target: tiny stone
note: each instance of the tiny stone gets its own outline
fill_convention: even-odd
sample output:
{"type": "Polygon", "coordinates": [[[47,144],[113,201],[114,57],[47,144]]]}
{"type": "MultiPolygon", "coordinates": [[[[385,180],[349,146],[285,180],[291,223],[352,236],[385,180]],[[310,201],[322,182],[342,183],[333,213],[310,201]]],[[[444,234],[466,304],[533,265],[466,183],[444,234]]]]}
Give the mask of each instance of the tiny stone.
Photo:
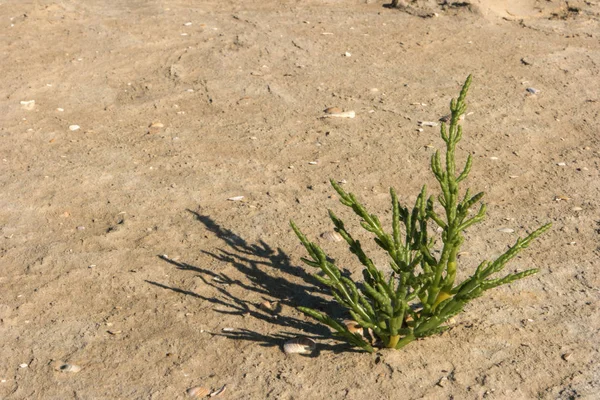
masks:
{"type": "Polygon", "coordinates": [[[573,206],[572,211],[581,211],[584,210],[580,207],[574,207],[573,206]]]}
{"type": "Polygon", "coordinates": [[[64,112],[64,109],[62,108],[57,108],[56,111],[60,112],[64,112]]]}
{"type": "Polygon", "coordinates": [[[75,229],[80,230],[85,230],[85,226],[77,226],[77,228],[75,229]]]}
{"type": "Polygon", "coordinates": [[[566,163],[564,162],[560,162],[556,164],[559,166],[566,166],[566,163]]]}
{"type": "Polygon", "coordinates": [[[351,57],[351,53],[347,52],[345,52],[344,56],[347,57],[351,57]]]}
{"type": "Polygon", "coordinates": [[[78,125],[70,125],[69,128],[71,131],[76,131],[80,129],[80,126],[78,125]]]}
{"type": "Polygon", "coordinates": [[[27,368],[28,366],[28,364],[24,363],[23,363],[18,366],[21,368],[27,368]]]}
{"type": "Polygon", "coordinates": [[[572,356],[572,354],[570,353],[566,353],[561,356],[563,360],[568,361],[572,356]]]}
{"type": "Polygon", "coordinates": [[[513,233],[514,231],[513,229],[509,228],[502,228],[498,230],[499,232],[508,233],[513,233]]]}
{"type": "Polygon", "coordinates": [[[311,161],[307,163],[310,165],[316,165],[319,163],[316,161],[311,161]]]}

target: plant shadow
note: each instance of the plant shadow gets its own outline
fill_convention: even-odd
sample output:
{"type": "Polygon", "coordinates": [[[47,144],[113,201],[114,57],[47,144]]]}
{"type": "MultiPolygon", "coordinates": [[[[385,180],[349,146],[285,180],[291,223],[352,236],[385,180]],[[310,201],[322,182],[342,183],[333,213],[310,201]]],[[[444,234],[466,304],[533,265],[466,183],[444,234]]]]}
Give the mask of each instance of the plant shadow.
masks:
{"type": "MultiPolygon", "coordinates": [[[[203,253],[219,261],[232,265],[251,282],[246,283],[230,277],[226,274],[205,269],[183,262],[173,260],[163,255],[157,257],[181,270],[194,272],[204,283],[219,292],[222,297],[208,297],[197,293],[151,281],[145,282],[158,287],[198,298],[225,309],[213,308],[216,312],[230,315],[249,316],[284,329],[274,334],[266,334],[245,329],[236,329],[212,334],[238,340],[253,341],[267,347],[280,346],[287,340],[298,336],[298,331],[304,332],[304,336],[315,339],[326,340],[333,338],[328,328],[316,322],[296,317],[290,309],[300,305],[330,313],[343,310],[336,303],[323,297],[326,292],[318,281],[302,268],[292,264],[289,256],[279,248],[274,249],[268,244],[261,240],[256,244],[250,244],[232,231],[221,226],[210,217],[191,210],[187,210],[209,231],[222,240],[225,246],[214,253],[202,249],[203,253]],[[234,286],[259,295],[263,301],[253,302],[235,295],[228,289],[234,286]],[[268,305],[274,306],[269,310],[268,305]]],[[[357,351],[344,342],[332,345],[319,343],[319,349],[338,352],[357,351]]],[[[341,318],[345,316],[333,314],[332,317],[341,318]]],[[[318,351],[311,356],[318,357],[318,351]]]]}

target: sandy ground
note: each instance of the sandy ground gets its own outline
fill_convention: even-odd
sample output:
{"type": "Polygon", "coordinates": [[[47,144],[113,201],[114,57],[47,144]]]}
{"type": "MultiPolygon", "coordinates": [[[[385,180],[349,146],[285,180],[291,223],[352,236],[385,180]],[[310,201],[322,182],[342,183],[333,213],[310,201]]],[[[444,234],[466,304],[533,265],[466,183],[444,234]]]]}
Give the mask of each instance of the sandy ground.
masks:
{"type": "MultiPolygon", "coordinates": [[[[188,387],[227,388],[221,399],[567,399],[600,397],[600,274],[598,258],[600,251],[600,2],[595,1],[484,0],[442,5],[435,1],[412,2],[403,10],[385,8],[383,1],[246,1],[240,2],[177,0],[5,0],[0,3],[2,84],[0,88],[0,399],[185,399],[188,387]],[[471,153],[476,161],[467,186],[487,192],[488,219],[468,231],[461,264],[463,277],[485,258],[497,256],[518,238],[550,220],[554,228],[507,267],[512,271],[538,266],[540,274],[490,292],[467,307],[447,333],[411,344],[401,351],[357,352],[332,339],[328,331],[294,309],[298,304],[336,311],[335,303],[312,284],[310,270],[299,261],[305,252],[287,224],[292,218],[315,240],[330,227],[325,209],[334,209],[364,242],[369,238],[335,197],[328,178],[340,181],[389,222],[388,187],[396,187],[402,201],[413,202],[423,182],[436,190],[428,164],[432,152],[443,145],[436,127],[419,129],[417,121],[438,121],[469,72],[474,76],[458,159],[471,153]],[[301,334],[316,338],[319,350],[311,356],[286,356],[280,349],[285,339],[301,334]],[[357,112],[354,119],[321,119],[324,108],[334,106],[357,112]],[[282,311],[275,316],[257,307],[263,300],[280,301],[282,311]],[[76,374],[55,369],[64,362],[82,367],[76,374]],[[515,233],[498,232],[506,226],[515,233]]],[[[357,280],[361,268],[341,243],[321,242],[357,280]]],[[[371,258],[384,266],[385,255],[375,252],[371,258]]]]}

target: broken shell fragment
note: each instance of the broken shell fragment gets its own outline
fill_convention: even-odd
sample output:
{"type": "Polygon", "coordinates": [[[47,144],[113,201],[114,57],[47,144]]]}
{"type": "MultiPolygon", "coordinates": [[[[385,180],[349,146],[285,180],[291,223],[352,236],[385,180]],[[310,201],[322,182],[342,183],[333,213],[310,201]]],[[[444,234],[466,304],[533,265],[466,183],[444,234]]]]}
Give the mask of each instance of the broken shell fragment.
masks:
{"type": "Polygon", "coordinates": [[[298,337],[288,341],[284,344],[283,349],[286,354],[309,354],[313,352],[316,348],[316,343],[314,340],[304,337],[298,337]]]}
{"type": "Polygon", "coordinates": [[[28,110],[33,110],[35,106],[35,100],[29,100],[27,101],[20,101],[20,105],[21,105],[23,109],[28,110]]]}
{"type": "Polygon", "coordinates": [[[347,112],[343,112],[331,113],[327,114],[322,118],[355,118],[356,114],[355,115],[355,111],[345,111],[347,112]]]}
{"type": "Polygon", "coordinates": [[[329,231],[322,233],[321,236],[324,240],[335,242],[341,242],[343,239],[341,235],[337,232],[333,231],[329,231]]]}
{"type": "Polygon", "coordinates": [[[275,314],[279,313],[281,310],[281,305],[279,302],[275,302],[265,301],[260,304],[260,308],[270,313],[275,314]]]}
{"type": "Polygon", "coordinates": [[[362,327],[356,321],[352,320],[344,320],[343,322],[347,329],[352,333],[357,333],[362,336],[364,336],[364,332],[362,327]]]}
{"type": "Polygon", "coordinates": [[[81,367],[77,365],[71,364],[63,364],[58,367],[58,369],[59,371],[64,372],[76,373],[80,371],[81,369],[81,367]]]}
{"type": "Polygon", "coordinates": [[[513,233],[514,231],[513,229],[509,228],[502,228],[497,230],[500,232],[507,233],[513,233]]]}
{"type": "Polygon", "coordinates": [[[211,390],[207,388],[199,386],[198,387],[194,387],[187,390],[186,392],[190,397],[195,398],[202,398],[207,397],[210,393],[211,395],[211,390]]]}

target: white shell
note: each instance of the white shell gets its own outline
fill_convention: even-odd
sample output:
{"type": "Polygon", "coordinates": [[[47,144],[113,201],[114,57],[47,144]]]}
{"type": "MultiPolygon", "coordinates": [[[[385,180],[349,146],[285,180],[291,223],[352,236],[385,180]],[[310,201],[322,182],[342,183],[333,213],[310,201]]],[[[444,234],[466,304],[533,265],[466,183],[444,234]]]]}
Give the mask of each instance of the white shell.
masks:
{"type": "Polygon", "coordinates": [[[507,233],[513,233],[514,231],[513,229],[509,228],[502,228],[497,230],[500,232],[507,233]]]}
{"type": "Polygon", "coordinates": [[[236,196],[234,197],[229,198],[226,200],[233,201],[240,201],[245,197],[243,196],[236,196]]]}
{"type": "Polygon", "coordinates": [[[285,343],[283,347],[285,354],[309,354],[313,352],[316,348],[316,343],[314,340],[304,337],[300,337],[289,340],[285,343]]]}
{"type": "Polygon", "coordinates": [[[62,372],[78,373],[81,369],[81,367],[77,365],[71,364],[63,364],[58,367],[58,369],[62,372]]]}
{"type": "Polygon", "coordinates": [[[341,242],[343,239],[341,235],[337,232],[333,231],[329,231],[322,233],[321,236],[323,239],[334,242],[341,242]]]}
{"type": "Polygon", "coordinates": [[[193,398],[202,398],[206,397],[211,393],[210,389],[204,387],[198,386],[199,387],[194,387],[189,389],[186,391],[187,395],[193,398]]]}

